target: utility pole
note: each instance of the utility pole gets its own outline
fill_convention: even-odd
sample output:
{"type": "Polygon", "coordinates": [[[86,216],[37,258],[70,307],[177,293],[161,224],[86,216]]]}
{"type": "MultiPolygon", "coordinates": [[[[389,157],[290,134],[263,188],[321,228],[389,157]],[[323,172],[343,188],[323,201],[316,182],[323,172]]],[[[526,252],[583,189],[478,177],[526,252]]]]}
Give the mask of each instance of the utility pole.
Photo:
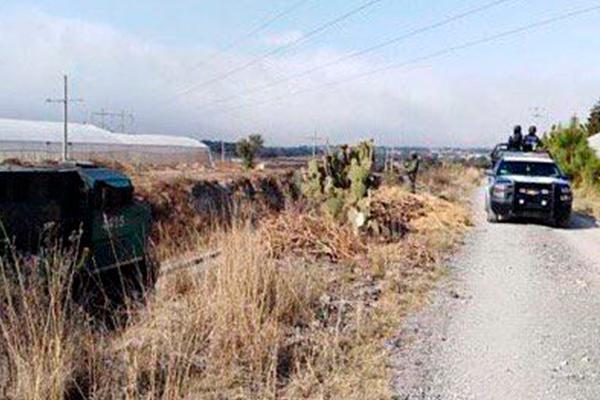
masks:
{"type": "Polygon", "coordinates": [[[125,122],[126,118],[129,118],[131,125],[133,125],[134,117],[132,113],[128,113],[124,110],[123,109],[119,115],[121,122],[121,133],[126,133],[125,122]]]}
{"type": "Polygon", "coordinates": [[[313,135],[306,137],[309,139],[311,139],[312,143],[312,157],[316,159],[318,140],[322,140],[326,141],[326,145],[328,149],[327,151],[329,152],[329,141],[327,137],[322,137],[318,136],[318,134],[316,130],[315,130],[313,134],[313,135]]]}
{"type": "Polygon", "coordinates": [[[224,140],[221,140],[221,162],[224,163],[225,161],[225,144],[224,140]]]}
{"type": "Polygon", "coordinates": [[[116,117],[120,119],[120,133],[125,133],[126,129],[126,119],[129,119],[130,123],[133,124],[134,118],[133,113],[128,113],[124,110],[117,112],[108,112],[104,110],[106,109],[101,109],[101,111],[92,113],[92,116],[100,117],[100,127],[103,129],[107,129],[105,122],[105,117],[111,117],[112,122],[112,118],[116,117]]]}
{"type": "Polygon", "coordinates": [[[68,79],[67,75],[64,75],[64,97],[61,99],[47,99],[46,102],[49,103],[62,103],[64,107],[63,113],[64,121],[63,143],[62,146],[62,161],[64,162],[68,161],[68,107],[70,102],[83,102],[83,99],[69,99],[68,86],[68,79]]]}
{"type": "Polygon", "coordinates": [[[105,129],[105,117],[108,115],[110,115],[103,109],[102,108],[100,112],[92,112],[91,115],[93,121],[93,117],[100,117],[100,128],[105,129]]]}

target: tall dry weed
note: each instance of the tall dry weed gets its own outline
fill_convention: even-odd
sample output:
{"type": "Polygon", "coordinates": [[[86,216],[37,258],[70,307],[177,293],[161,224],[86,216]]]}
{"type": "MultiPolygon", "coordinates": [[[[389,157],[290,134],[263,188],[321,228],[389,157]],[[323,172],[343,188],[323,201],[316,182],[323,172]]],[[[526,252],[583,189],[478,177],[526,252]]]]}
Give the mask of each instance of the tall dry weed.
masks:
{"type": "Polygon", "coordinates": [[[108,398],[161,398],[166,399],[187,398],[275,398],[282,377],[290,375],[295,367],[293,339],[295,329],[309,325],[314,316],[314,309],[322,290],[322,284],[302,265],[280,264],[268,257],[259,238],[248,229],[236,229],[228,234],[221,256],[201,271],[182,271],[169,277],[167,282],[161,282],[161,289],[135,323],[114,342],[105,362],[116,367],[106,373],[96,395],[108,398]]]}
{"type": "Polygon", "coordinates": [[[78,258],[75,253],[61,250],[54,246],[40,257],[20,257],[13,254],[0,258],[0,367],[0,392],[3,397],[14,399],[62,399],[71,391],[76,391],[76,373],[81,367],[81,348],[85,346],[90,334],[86,316],[72,300],[71,289],[78,258]]]}

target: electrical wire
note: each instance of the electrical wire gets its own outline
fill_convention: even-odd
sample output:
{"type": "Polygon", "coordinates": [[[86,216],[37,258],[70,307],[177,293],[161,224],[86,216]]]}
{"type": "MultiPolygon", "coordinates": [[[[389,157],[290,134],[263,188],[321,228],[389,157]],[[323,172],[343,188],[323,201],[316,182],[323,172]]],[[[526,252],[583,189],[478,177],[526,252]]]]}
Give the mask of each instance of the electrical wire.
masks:
{"type": "Polygon", "coordinates": [[[211,56],[208,59],[196,64],[195,68],[199,67],[208,63],[219,55],[235,48],[244,43],[254,36],[267,29],[276,22],[286,17],[298,9],[311,0],[299,0],[281,12],[267,19],[243,35],[234,40],[224,47],[218,50],[211,56]]]}
{"type": "Polygon", "coordinates": [[[535,30],[536,29],[597,11],[600,11],[600,4],[593,6],[576,10],[545,19],[485,37],[442,49],[404,61],[395,63],[351,76],[344,79],[326,83],[316,87],[308,88],[297,91],[281,96],[254,103],[250,103],[228,108],[222,110],[222,112],[229,112],[244,108],[259,106],[277,101],[286,100],[297,95],[309,92],[317,91],[346,83],[391,70],[397,69],[444,56],[454,53],[458,51],[492,42],[501,39],[535,30]]]}
{"type": "MultiPolygon", "coordinates": [[[[234,40],[222,48],[218,49],[211,55],[202,61],[196,63],[188,68],[186,69],[190,72],[208,64],[218,57],[222,54],[236,48],[243,43],[247,42],[249,39],[266,30],[276,22],[288,16],[311,0],[298,0],[289,7],[277,14],[263,21],[243,35],[234,40]]],[[[177,91],[186,89],[183,87],[177,91]]]]}
{"type": "Polygon", "coordinates": [[[255,58],[209,80],[195,84],[175,94],[175,99],[226,79],[272,56],[283,52],[302,43],[311,37],[316,35],[361,12],[383,1],[384,0],[368,0],[357,7],[321,25],[287,44],[280,46],[265,53],[255,58]]]}
{"type": "MultiPolygon", "coordinates": [[[[379,43],[361,50],[344,55],[328,62],[303,71],[280,78],[273,81],[246,91],[242,96],[259,92],[299,78],[307,76],[313,73],[351,59],[357,58],[419,35],[442,27],[495,7],[516,0],[495,0],[461,13],[456,14],[438,21],[412,30],[408,32],[379,43]]],[[[223,103],[238,99],[239,95],[219,99],[205,103],[202,107],[223,103]]]]}
{"type": "Polygon", "coordinates": [[[301,7],[310,0],[299,0],[286,9],[265,21],[242,37],[234,41],[220,51],[224,52],[235,48],[257,34],[265,30],[279,20],[282,19],[295,11],[301,7]]]}

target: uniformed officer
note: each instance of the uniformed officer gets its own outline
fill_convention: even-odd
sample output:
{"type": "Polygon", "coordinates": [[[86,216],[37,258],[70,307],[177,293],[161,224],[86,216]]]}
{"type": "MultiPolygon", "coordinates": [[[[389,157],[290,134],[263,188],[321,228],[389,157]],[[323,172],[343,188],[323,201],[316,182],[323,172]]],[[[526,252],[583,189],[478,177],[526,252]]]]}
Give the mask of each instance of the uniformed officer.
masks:
{"type": "Polygon", "coordinates": [[[511,151],[522,151],[523,149],[523,143],[522,126],[518,125],[514,127],[514,128],[512,136],[509,137],[508,146],[508,150],[511,151]]]}
{"type": "Polygon", "coordinates": [[[528,133],[523,140],[523,151],[532,152],[532,151],[536,151],[540,144],[540,140],[538,136],[537,135],[537,130],[536,126],[531,126],[529,129],[528,133]]]}
{"type": "Polygon", "coordinates": [[[416,193],[416,184],[420,163],[420,158],[416,152],[412,152],[410,156],[409,160],[406,161],[404,165],[407,176],[410,182],[411,188],[412,193],[416,193]]]}

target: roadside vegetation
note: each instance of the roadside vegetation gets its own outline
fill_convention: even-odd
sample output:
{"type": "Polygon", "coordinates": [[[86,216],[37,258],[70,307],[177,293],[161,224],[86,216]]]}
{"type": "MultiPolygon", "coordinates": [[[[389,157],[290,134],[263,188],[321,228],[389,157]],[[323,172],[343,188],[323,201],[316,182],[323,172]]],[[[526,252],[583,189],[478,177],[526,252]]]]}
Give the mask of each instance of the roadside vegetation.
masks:
{"type": "Polygon", "coordinates": [[[236,144],[236,151],[237,155],[241,158],[244,168],[249,169],[254,168],[255,164],[255,159],[264,144],[264,141],[261,135],[257,134],[253,134],[246,138],[239,140],[236,144]]]}
{"type": "MultiPolygon", "coordinates": [[[[207,215],[182,220],[197,211],[183,194],[199,187],[188,180],[158,183],[146,192],[160,221],[155,241],[162,258],[180,257],[187,252],[214,251],[216,255],[201,265],[164,272],[144,303],[125,303],[111,329],[101,326],[70,299],[69,283],[77,266],[77,255],[53,247],[42,259],[32,261],[8,255],[0,265],[0,397],[12,399],[183,399],[326,399],[392,399],[386,341],[393,337],[406,313],[423,303],[437,278],[445,272],[441,265],[469,226],[468,197],[481,178],[477,170],[456,165],[432,167],[423,172],[418,194],[412,194],[402,185],[371,186],[371,176],[360,169],[365,157],[338,170],[337,183],[322,181],[321,167],[331,168],[330,160],[312,167],[302,179],[305,196],[295,200],[287,193],[283,208],[262,206],[260,196],[236,209],[235,218],[224,224],[207,220],[207,215]],[[340,203],[323,207],[331,197],[340,203]]],[[[361,147],[357,154],[369,153],[369,147],[361,147]]],[[[214,187],[202,186],[208,193],[214,187]]]]}
{"type": "Polygon", "coordinates": [[[566,125],[559,124],[553,127],[544,137],[544,145],[548,149],[564,171],[572,180],[576,188],[575,208],[586,213],[600,217],[600,158],[596,151],[590,147],[588,140],[591,136],[600,133],[600,102],[592,108],[587,123],[582,123],[576,116],[566,125]]]}

